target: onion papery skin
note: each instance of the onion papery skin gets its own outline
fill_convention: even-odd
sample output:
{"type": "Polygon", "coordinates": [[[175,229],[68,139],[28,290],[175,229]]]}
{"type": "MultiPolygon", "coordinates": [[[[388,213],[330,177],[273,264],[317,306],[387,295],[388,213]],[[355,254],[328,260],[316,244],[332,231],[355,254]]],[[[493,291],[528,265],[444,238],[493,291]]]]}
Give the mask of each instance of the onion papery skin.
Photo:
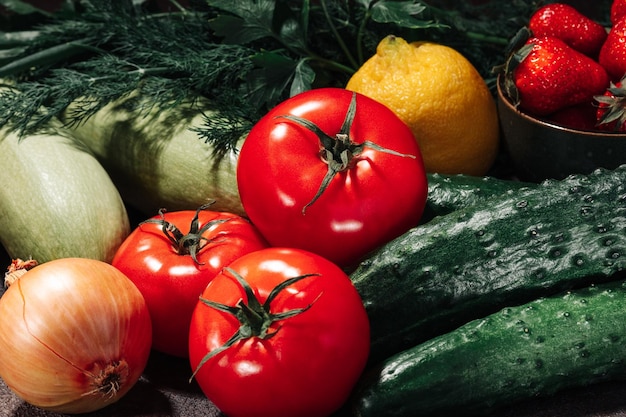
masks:
{"type": "Polygon", "coordinates": [[[130,280],[116,268],[102,261],[82,258],[64,258],[42,264],[28,271],[7,289],[0,302],[0,376],[17,396],[36,407],[56,412],[74,414],[95,411],[115,402],[124,396],[138,380],[145,368],[150,353],[152,330],[149,313],[142,295],[130,280]]]}

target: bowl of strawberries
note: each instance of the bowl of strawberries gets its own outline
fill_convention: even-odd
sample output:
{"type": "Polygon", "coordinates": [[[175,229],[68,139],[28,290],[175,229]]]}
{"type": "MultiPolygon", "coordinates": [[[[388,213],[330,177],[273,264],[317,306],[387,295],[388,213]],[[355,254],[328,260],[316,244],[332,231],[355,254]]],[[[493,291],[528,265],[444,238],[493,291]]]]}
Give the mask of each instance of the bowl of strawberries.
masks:
{"type": "Polygon", "coordinates": [[[528,181],[540,181],[546,179],[561,179],[573,173],[588,173],[599,167],[612,169],[626,163],[626,0],[613,0],[610,13],[610,23],[603,24],[579,12],[575,7],[565,3],[552,3],[542,6],[531,16],[527,26],[521,29],[511,43],[508,59],[501,69],[497,82],[498,108],[504,146],[519,178],[528,181]]]}

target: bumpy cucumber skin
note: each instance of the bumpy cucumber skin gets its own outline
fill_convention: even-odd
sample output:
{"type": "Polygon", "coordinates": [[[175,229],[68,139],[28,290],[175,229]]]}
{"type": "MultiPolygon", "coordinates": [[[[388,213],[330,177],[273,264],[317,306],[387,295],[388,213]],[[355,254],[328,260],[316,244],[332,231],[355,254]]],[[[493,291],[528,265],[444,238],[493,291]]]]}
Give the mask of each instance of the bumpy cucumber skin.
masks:
{"type": "Polygon", "coordinates": [[[574,287],[621,277],[626,263],[626,166],[612,171],[599,170],[587,176],[579,175],[560,181],[547,181],[533,188],[520,189],[516,194],[486,200],[482,203],[441,216],[415,228],[384,246],[361,264],[350,276],[362,298],[370,318],[372,342],[370,363],[375,362],[507,306],[519,304],[574,287]]]}
{"type": "Polygon", "coordinates": [[[437,216],[443,215],[482,202],[487,199],[496,196],[509,196],[524,188],[536,187],[535,183],[501,179],[491,176],[472,176],[461,174],[452,175],[436,173],[428,173],[427,177],[428,181],[428,196],[421,223],[425,223],[437,216]]]}
{"type": "Polygon", "coordinates": [[[537,396],[548,396],[564,389],[583,386],[604,381],[626,378],[626,283],[619,281],[581,289],[558,296],[542,298],[520,306],[506,308],[485,318],[472,321],[455,330],[391,357],[365,375],[356,390],[353,406],[355,415],[362,417],[465,416],[484,415],[506,405],[537,396]]]}

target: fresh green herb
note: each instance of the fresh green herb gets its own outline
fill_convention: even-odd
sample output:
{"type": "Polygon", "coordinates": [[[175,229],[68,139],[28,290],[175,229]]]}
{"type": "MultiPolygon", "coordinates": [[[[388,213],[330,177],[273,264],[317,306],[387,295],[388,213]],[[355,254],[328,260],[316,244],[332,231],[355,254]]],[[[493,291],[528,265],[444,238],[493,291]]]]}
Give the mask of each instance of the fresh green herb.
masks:
{"type": "Polygon", "coordinates": [[[24,15],[34,13],[39,13],[45,15],[49,15],[49,13],[45,11],[34,6],[27,2],[18,0],[0,0],[0,5],[8,10],[24,15]]]}
{"type": "MultiPolygon", "coordinates": [[[[301,91],[323,86],[343,86],[364,61],[374,54],[378,42],[391,32],[410,40],[430,40],[454,46],[471,60],[487,79],[491,67],[500,62],[509,37],[534,7],[521,0],[488,2],[482,6],[456,1],[452,10],[433,1],[397,0],[190,0],[185,7],[172,0],[172,12],[156,12],[149,1],[117,0],[106,2],[86,0],[74,3],[68,0],[60,12],[52,15],[41,13],[38,24],[26,25],[12,32],[0,32],[0,75],[7,83],[0,91],[0,126],[8,123],[25,133],[64,112],[69,104],[86,97],[64,117],[70,123],[79,123],[109,103],[137,91],[154,107],[166,109],[199,97],[207,97],[223,115],[219,120],[206,120],[206,126],[197,130],[201,139],[217,142],[227,137],[236,137],[278,102],[301,91]]],[[[19,8],[20,0],[4,0],[15,11],[32,16],[32,10],[19,8]]]]}

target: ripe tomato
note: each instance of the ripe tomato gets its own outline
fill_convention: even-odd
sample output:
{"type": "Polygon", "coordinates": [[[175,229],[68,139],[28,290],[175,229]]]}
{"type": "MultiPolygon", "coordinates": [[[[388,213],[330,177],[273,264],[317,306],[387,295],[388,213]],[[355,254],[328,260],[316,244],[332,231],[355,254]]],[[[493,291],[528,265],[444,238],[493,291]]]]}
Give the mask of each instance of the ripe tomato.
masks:
{"type": "Polygon", "coordinates": [[[272,245],[305,249],[319,254],[343,266],[349,266],[378,246],[398,236],[417,224],[424,208],[427,191],[427,181],[421,156],[416,140],[409,128],[387,107],[365,96],[339,88],[325,88],[307,91],[284,101],[269,112],[252,128],[240,151],[237,170],[238,186],[243,206],[248,216],[272,245]]]}
{"type": "Polygon", "coordinates": [[[349,278],[338,266],[318,255],[298,249],[270,248],[241,256],[210,282],[194,312],[190,328],[190,364],[196,370],[195,377],[206,396],[228,417],[316,417],[330,415],[344,403],[365,366],[369,351],[369,322],[361,299],[349,278]],[[243,304],[255,312],[249,315],[243,304]]]}
{"type": "Polygon", "coordinates": [[[153,348],[167,354],[183,357],[188,357],[188,331],[192,313],[200,295],[208,283],[224,267],[243,254],[266,247],[267,243],[256,229],[246,219],[231,213],[210,211],[207,204],[196,211],[190,210],[162,213],[140,224],[121,245],[111,263],[124,273],[133,281],[145,298],[153,323],[153,348]]]}

